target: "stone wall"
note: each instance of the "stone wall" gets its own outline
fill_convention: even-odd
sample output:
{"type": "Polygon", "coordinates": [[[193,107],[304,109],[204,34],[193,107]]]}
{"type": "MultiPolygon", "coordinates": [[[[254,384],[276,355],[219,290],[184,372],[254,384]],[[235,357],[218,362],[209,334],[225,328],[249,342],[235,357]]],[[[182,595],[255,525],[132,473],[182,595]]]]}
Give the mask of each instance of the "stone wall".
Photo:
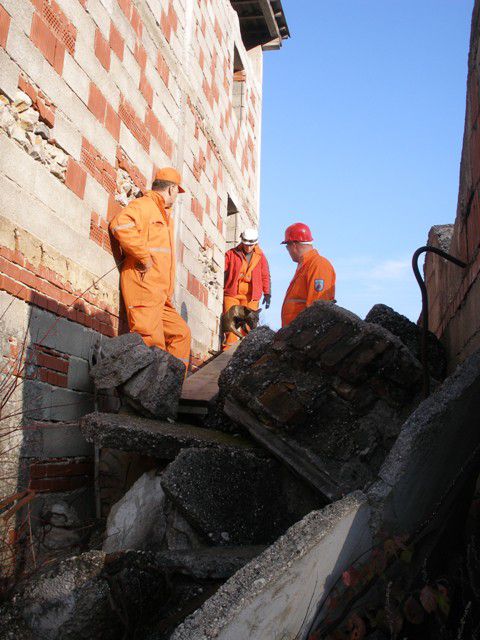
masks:
{"type": "Polygon", "coordinates": [[[429,232],[428,244],[438,247],[467,263],[465,270],[433,254],[427,254],[425,265],[425,276],[429,297],[430,327],[444,343],[448,353],[450,370],[480,347],[480,132],[480,98],[479,77],[480,55],[479,43],[480,31],[479,19],[480,13],[480,2],[476,0],[473,12],[468,71],[465,127],[461,162],[459,196],[455,224],[434,226],[429,232]]]}
{"type": "MultiPolygon", "coordinates": [[[[30,421],[72,421],[93,408],[94,400],[88,376],[88,361],[93,343],[105,336],[115,336],[123,326],[114,249],[108,233],[108,222],[118,209],[150,186],[156,168],[172,164],[181,171],[186,192],[175,207],[177,246],[177,283],[174,302],[192,330],[192,363],[199,363],[218,345],[227,230],[258,224],[260,129],[262,93],[262,47],[245,50],[236,13],[228,0],[0,0],[0,325],[3,373],[18,382],[10,401],[15,407],[1,442],[2,457],[10,463],[13,486],[20,456],[27,471],[50,456],[40,445],[31,448],[24,436],[30,421]]],[[[49,490],[64,491],[73,483],[56,472],[49,490]]],[[[85,459],[85,448],[80,440],[66,455],[85,459]]],[[[44,465],[38,473],[49,476],[44,465]]]]}

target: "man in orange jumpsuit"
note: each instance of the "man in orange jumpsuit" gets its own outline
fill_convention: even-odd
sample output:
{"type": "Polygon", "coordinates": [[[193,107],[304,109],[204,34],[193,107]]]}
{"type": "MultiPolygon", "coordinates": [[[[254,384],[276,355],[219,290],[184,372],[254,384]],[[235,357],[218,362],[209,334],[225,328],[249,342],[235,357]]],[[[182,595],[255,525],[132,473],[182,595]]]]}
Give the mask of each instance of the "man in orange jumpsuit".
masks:
{"type": "Polygon", "coordinates": [[[174,168],[165,168],[157,171],[151,190],[141,197],[132,201],[110,221],[110,231],[119,242],[125,256],[121,270],[121,289],[126,309],[130,331],[140,334],[148,346],[155,345],[183,361],[188,368],[190,352],[191,333],[185,322],[174,308],[171,299],[173,293],[175,280],[175,248],[173,219],[171,210],[179,193],[183,193],[180,174],[174,168]]]}
{"type": "MultiPolygon", "coordinates": [[[[225,272],[223,313],[226,313],[233,305],[242,305],[254,310],[258,310],[260,299],[263,293],[263,303],[268,310],[271,299],[271,285],[268,261],[258,245],[258,234],[256,230],[249,228],[241,233],[241,243],[236,247],[227,251],[225,258],[225,272]]],[[[223,345],[223,350],[227,349],[240,339],[233,332],[227,332],[223,345]]]]}
{"type": "Polygon", "coordinates": [[[282,327],[289,325],[303,310],[317,300],[335,300],[335,271],[330,262],[319,254],[312,246],[313,238],[309,227],[302,223],[295,223],[286,229],[284,241],[290,256],[294,262],[298,263],[297,269],[286,293],[281,312],[282,327]]]}

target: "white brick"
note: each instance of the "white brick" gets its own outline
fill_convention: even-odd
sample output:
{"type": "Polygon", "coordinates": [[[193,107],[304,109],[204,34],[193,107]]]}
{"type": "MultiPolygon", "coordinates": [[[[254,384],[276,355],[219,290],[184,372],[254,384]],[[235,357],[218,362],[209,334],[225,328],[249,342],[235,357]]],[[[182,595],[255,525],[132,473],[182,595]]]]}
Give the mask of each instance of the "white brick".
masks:
{"type": "MultiPolygon", "coordinates": [[[[48,63],[40,52],[30,41],[13,21],[10,26],[7,42],[7,52],[27,75],[31,77],[33,81],[43,88],[44,81],[55,73],[53,69],[48,63]]],[[[50,94],[44,89],[45,93],[51,98],[50,94]]]]}
{"type": "MultiPolygon", "coordinates": [[[[140,67],[138,63],[134,57],[132,52],[126,47],[124,51],[123,62],[123,66],[124,70],[123,73],[127,72],[129,75],[132,82],[135,87],[139,87],[140,77],[140,67]]],[[[141,97],[144,102],[145,100],[139,91],[141,97]]],[[[136,109],[138,107],[135,105],[136,109]]],[[[141,114],[141,111],[138,112],[141,114]]]]}
{"type": "Polygon", "coordinates": [[[85,189],[84,200],[90,211],[94,211],[102,217],[106,219],[108,206],[109,194],[91,175],[87,175],[86,185],[85,189]]]}
{"type": "Polygon", "coordinates": [[[108,40],[110,27],[110,14],[106,11],[104,6],[97,0],[87,0],[87,10],[100,30],[104,38],[108,40]]]}
{"type": "Polygon", "coordinates": [[[123,122],[121,122],[120,129],[120,144],[126,152],[130,159],[140,170],[147,179],[147,182],[153,173],[153,164],[150,158],[146,153],[143,148],[123,122]]]}
{"type": "Polygon", "coordinates": [[[80,159],[82,143],[82,137],[80,133],[66,117],[63,113],[57,110],[55,116],[55,120],[52,135],[59,146],[76,160],[80,159]]]}
{"type": "Polygon", "coordinates": [[[20,71],[19,67],[14,63],[3,48],[0,48],[0,90],[11,99],[13,99],[17,90],[20,71]]]}
{"type": "Polygon", "coordinates": [[[1,3],[5,9],[12,17],[12,21],[25,33],[29,34],[31,30],[31,24],[34,11],[33,3],[29,0],[2,0],[1,3]]]}
{"type": "Polygon", "coordinates": [[[65,56],[63,72],[62,76],[65,81],[79,98],[87,105],[89,93],[90,81],[88,77],[68,52],[66,52],[65,56]]]}
{"type": "Polygon", "coordinates": [[[126,73],[123,65],[116,55],[111,55],[110,75],[114,80],[119,90],[132,106],[138,110],[138,103],[144,106],[137,112],[141,114],[143,109],[143,118],[145,113],[145,101],[136,84],[134,84],[130,76],[126,73]]]}

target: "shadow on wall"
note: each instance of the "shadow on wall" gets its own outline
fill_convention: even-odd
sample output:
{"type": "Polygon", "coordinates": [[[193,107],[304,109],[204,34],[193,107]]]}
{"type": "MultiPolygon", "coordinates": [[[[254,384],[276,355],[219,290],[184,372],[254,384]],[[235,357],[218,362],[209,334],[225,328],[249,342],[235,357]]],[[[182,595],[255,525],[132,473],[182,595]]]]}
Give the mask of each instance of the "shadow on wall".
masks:
{"type": "MultiPolygon", "coordinates": [[[[93,451],[81,435],[78,426],[78,418],[93,410],[95,405],[93,390],[89,375],[89,359],[96,341],[104,339],[102,334],[85,325],[101,326],[105,333],[115,333],[110,315],[102,311],[93,314],[81,298],[67,308],[70,319],[10,297],[1,321],[10,313],[21,311],[22,322],[9,322],[9,353],[4,354],[0,379],[0,459],[3,471],[0,485],[0,592],[21,576],[32,571],[57,556],[81,550],[89,533],[93,515],[93,451]]],[[[53,300],[48,308],[59,307],[53,300]]]]}

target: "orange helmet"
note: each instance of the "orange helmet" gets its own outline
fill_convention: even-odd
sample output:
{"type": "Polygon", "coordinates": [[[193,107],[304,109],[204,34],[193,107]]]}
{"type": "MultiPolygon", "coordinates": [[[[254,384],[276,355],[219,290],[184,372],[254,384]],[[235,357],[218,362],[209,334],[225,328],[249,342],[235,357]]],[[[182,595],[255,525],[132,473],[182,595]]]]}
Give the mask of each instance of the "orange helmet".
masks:
{"type": "Polygon", "coordinates": [[[287,228],[285,232],[285,240],[280,244],[286,244],[289,242],[297,242],[309,244],[309,243],[313,242],[313,238],[310,229],[306,224],[302,223],[294,223],[287,228]]]}

